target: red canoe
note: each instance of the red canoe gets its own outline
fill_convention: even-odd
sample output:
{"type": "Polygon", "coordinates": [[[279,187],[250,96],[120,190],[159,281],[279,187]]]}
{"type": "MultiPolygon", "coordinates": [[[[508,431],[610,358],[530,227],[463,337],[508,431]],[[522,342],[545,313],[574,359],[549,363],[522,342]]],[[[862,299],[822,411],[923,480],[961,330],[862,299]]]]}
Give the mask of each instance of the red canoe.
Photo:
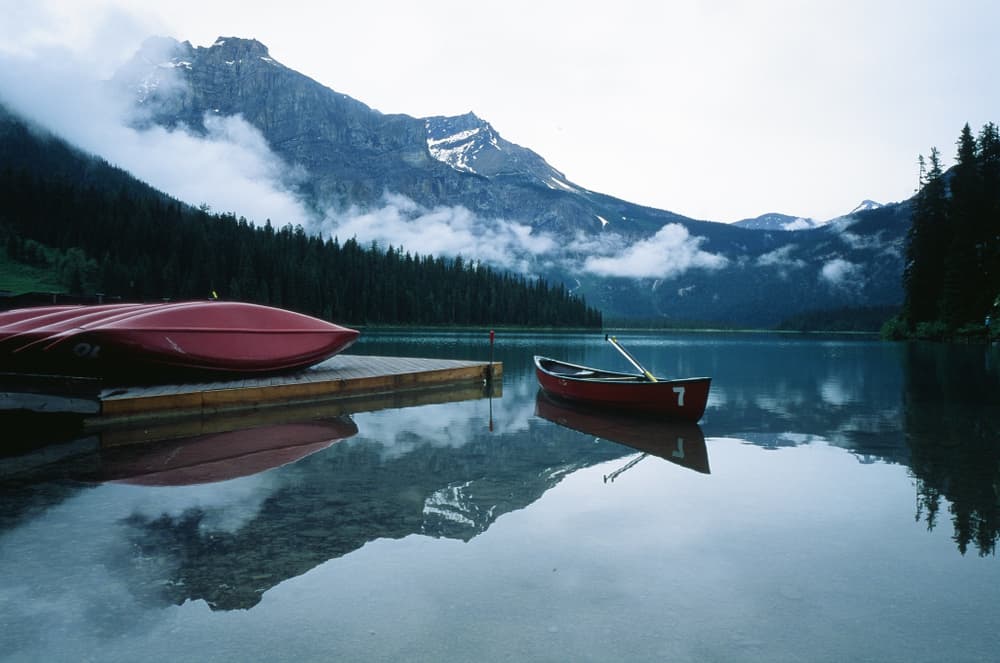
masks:
{"type": "Polygon", "coordinates": [[[711,380],[707,377],[688,378],[667,380],[640,374],[621,373],[572,364],[544,357],[534,356],[538,382],[546,392],[562,399],[604,409],[626,412],[653,414],[696,423],[703,415],[707,402],[711,380]]]}
{"type": "Polygon", "coordinates": [[[185,302],[142,304],[113,304],[90,306],[47,306],[0,313],[0,370],[104,376],[125,374],[152,377],[165,373],[262,374],[293,370],[313,365],[346,349],[359,337],[358,331],[287,310],[242,302],[193,301],[185,302]]]}

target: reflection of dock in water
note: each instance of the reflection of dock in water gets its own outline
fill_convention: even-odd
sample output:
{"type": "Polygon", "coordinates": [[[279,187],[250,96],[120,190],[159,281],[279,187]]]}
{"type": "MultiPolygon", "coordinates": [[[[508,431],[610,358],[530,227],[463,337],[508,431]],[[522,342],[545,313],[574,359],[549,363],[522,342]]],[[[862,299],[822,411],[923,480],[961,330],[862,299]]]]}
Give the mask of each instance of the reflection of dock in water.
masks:
{"type": "Polygon", "coordinates": [[[703,432],[697,423],[674,421],[661,418],[606,412],[597,412],[572,404],[556,400],[539,391],[536,400],[536,415],[559,425],[633,448],[644,453],[623,467],[608,475],[605,480],[612,480],[648,455],[653,455],[698,472],[706,474],[710,473],[709,461],[703,432]]]}

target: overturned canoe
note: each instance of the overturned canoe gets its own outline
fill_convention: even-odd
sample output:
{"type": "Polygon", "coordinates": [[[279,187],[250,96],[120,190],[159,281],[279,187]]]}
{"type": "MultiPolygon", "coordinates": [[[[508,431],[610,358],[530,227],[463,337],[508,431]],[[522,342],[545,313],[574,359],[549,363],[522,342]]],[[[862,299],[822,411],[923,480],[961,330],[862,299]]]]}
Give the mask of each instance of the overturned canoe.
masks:
{"type": "Polygon", "coordinates": [[[308,367],[343,351],[360,336],[356,330],[283,309],[242,302],[192,301],[142,304],[111,304],[91,306],[46,306],[0,313],[0,370],[10,371],[108,376],[126,375],[152,378],[165,374],[262,374],[288,371],[308,367]]]}

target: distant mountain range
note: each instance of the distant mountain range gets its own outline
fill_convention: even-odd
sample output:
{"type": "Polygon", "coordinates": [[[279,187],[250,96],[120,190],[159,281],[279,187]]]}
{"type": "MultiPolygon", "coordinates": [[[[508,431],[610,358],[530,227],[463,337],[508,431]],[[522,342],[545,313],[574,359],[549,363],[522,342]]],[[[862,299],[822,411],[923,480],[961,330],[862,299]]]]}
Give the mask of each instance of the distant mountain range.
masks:
{"type": "Polygon", "coordinates": [[[817,228],[839,220],[851,217],[859,213],[878,209],[884,206],[874,201],[866,199],[848,214],[825,221],[820,221],[810,218],[796,217],[778,213],[769,213],[754,218],[744,219],[733,223],[732,225],[749,229],[776,231],[796,231],[817,228]]]}
{"type": "Polygon", "coordinates": [[[562,282],[612,317],[769,326],[807,310],[900,303],[903,244],[910,217],[909,202],[882,206],[868,201],[844,216],[822,223],[775,213],[730,224],[693,219],[667,210],[649,208],[579,187],[532,150],[507,142],[491,124],[472,113],[454,117],[419,117],[382,113],[278,63],[260,41],[223,37],[207,48],[165,38],[153,38],[108,83],[130,94],[141,112],[135,126],[139,131],[159,126],[207,137],[218,118],[236,118],[259,135],[288,172],[283,184],[301,200],[315,220],[307,229],[425,253],[421,240],[439,238],[437,252],[562,282]]]}

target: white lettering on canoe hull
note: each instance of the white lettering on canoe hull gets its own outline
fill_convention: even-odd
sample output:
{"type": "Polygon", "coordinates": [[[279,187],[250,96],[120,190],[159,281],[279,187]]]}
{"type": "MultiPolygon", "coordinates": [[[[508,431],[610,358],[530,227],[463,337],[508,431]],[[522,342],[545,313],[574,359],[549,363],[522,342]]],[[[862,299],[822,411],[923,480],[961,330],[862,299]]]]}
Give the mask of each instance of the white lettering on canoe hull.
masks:
{"type": "Polygon", "coordinates": [[[674,387],[673,392],[677,394],[677,403],[678,407],[684,407],[684,401],[685,387],[674,387]]]}

